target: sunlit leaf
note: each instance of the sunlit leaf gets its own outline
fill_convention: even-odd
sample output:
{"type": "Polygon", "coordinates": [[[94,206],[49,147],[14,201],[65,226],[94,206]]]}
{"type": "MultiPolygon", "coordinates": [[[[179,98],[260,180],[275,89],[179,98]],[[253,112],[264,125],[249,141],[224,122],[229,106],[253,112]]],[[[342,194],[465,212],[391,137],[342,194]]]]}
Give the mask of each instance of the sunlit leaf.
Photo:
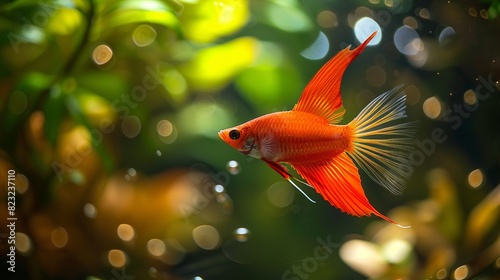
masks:
{"type": "Polygon", "coordinates": [[[81,107],[83,113],[90,124],[94,127],[99,127],[100,123],[104,121],[107,123],[115,122],[116,116],[112,110],[110,103],[104,98],[94,93],[85,91],[80,89],[76,95],[76,98],[81,107]]]}
{"type": "Polygon", "coordinates": [[[165,88],[169,95],[169,98],[175,103],[180,103],[186,99],[187,87],[187,82],[183,75],[178,71],[175,67],[171,66],[164,72],[163,79],[163,84],[165,88]]]}
{"type": "Polygon", "coordinates": [[[437,204],[441,211],[440,216],[438,219],[438,225],[441,231],[451,240],[456,240],[460,235],[463,222],[463,214],[459,202],[457,191],[457,187],[446,170],[441,168],[437,168],[429,172],[428,179],[430,190],[430,196],[437,204]]]}
{"type": "Polygon", "coordinates": [[[472,210],[467,220],[467,223],[465,228],[465,232],[467,244],[468,248],[475,248],[478,244],[484,240],[484,238],[493,227],[498,224],[500,213],[500,184],[472,210]]]}
{"type": "MultiPolygon", "coordinates": [[[[93,127],[87,119],[77,99],[73,95],[69,95],[66,99],[68,110],[73,118],[76,122],[82,125],[90,132],[94,131],[95,127],[93,127]]],[[[96,150],[103,162],[103,165],[106,172],[111,172],[113,168],[113,160],[104,147],[102,141],[97,142],[92,140],[92,145],[96,150]]]]}
{"type": "Polygon", "coordinates": [[[211,0],[201,0],[194,3],[185,3],[184,9],[180,17],[186,37],[194,41],[201,42],[210,42],[215,40],[220,37],[229,35],[235,32],[244,26],[248,20],[249,16],[249,10],[247,0],[221,0],[217,1],[211,0]]]}
{"type": "Polygon", "coordinates": [[[63,35],[68,35],[74,33],[78,29],[82,27],[82,15],[78,10],[72,9],[63,8],[59,9],[52,15],[50,20],[46,27],[46,30],[52,33],[63,35]]]}
{"type": "Polygon", "coordinates": [[[173,29],[178,35],[182,35],[179,21],[175,12],[171,7],[160,1],[153,0],[141,1],[133,1],[130,0],[126,1],[120,1],[115,3],[104,9],[103,13],[100,18],[97,24],[100,28],[109,30],[122,25],[145,22],[159,24],[173,29]]]}
{"type": "Polygon", "coordinates": [[[195,89],[201,91],[213,91],[225,86],[232,78],[252,62],[256,54],[258,46],[258,42],[254,38],[248,37],[242,37],[223,44],[207,48],[198,52],[192,61],[180,67],[180,72],[185,76],[188,81],[190,86],[195,89]]]}

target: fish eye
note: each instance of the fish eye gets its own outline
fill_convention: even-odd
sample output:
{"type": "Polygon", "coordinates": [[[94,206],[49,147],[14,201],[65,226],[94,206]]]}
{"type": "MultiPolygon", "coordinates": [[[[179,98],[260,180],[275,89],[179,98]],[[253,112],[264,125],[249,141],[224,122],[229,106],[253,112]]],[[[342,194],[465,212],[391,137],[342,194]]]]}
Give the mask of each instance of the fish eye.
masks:
{"type": "Polygon", "coordinates": [[[240,137],[240,132],[238,130],[234,129],[230,131],[229,134],[229,138],[233,140],[238,140],[240,137]]]}

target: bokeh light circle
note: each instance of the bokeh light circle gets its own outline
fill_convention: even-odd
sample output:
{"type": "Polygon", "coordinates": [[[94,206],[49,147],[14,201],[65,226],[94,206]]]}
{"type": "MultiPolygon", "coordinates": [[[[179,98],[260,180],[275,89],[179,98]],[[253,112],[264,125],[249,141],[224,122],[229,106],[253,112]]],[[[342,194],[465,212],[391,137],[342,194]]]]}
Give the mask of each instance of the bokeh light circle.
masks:
{"type": "Polygon", "coordinates": [[[377,34],[375,36],[368,44],[370,46],[379,44],[382,38],[382,31],[379,25],[376,21],[371,18],[367,17],[363,17],[356,22],[354,26],[354,31],[355,35],[359,42],[362,42],[366,40],[373,32],[377,31],[377,34]]]}
{"type": "Polygon", "coordinates": [[[140,47],[144,47],[149,45],[154,42],[155,39],[157,34],[155,29],[149,25],[143,24],[145,25],[141,25],[135,29],[133,33],[132,38],[135,44],[140,47]]]}

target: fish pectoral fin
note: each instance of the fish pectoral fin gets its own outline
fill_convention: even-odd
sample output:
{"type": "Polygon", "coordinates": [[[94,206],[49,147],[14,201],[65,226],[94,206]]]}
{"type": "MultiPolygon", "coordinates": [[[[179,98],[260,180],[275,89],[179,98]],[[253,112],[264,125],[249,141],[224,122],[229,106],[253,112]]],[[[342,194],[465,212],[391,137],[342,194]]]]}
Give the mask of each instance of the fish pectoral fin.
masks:
{"type": "Polygon", "coordinates": [[[349,156],[344,151],[329,161],[297,164],[298,163],[292,163],[293,168],[310,184],[312,185],[319,194],[333,206],[348,214],[359,217],[364,216],[369,216],[373,214],[383,219],[392,223],[397,224],[392,220],[379,212],[371,205],[364,193],[359,175],[358,170],[349,156]]]}
{"type": "Polygon", "coordinates": [[[349,47],[339,52],[322,67],[313,77],[304,90],[298,102],[292,110],[311,113],[325,118],[329,123],[334,124],[340,122],[343,116],[345,111],[342,106],[342,100],[340,92],[342,77],[346,69],[349,65],[364,49],[370,41],[377,34],[374,31],[363,43],[351,51],[349,47]]]}
{"type": "Polygon", "coordinates": [[[310,187],[313,187],[308,184],[296,178],[288,172],[287,168],[280,164],[276,162],[269,161],[263,160],[265,162],[274,170],[280,174],[282,176],[291,184],[301,193],[312,203],[316,203],[317,202],[312,199],[301,189],[291,180],[294,179],[310,187]]]}

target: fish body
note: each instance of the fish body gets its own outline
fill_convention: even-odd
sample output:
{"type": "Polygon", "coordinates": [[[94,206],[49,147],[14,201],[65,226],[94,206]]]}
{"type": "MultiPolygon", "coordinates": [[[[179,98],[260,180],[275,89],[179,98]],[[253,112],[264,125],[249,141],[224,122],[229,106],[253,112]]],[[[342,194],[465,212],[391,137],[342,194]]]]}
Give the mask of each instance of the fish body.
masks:
{"type": "MultiPolygon", "coordinates": [[[[266,161],[303,163],[321,160],[327,160],[348,149],[350,136],[352,133],[350,127],[343,125],[332,125],[322,117],[306,112],[283,111],[269,114],[259,117],[248,122],[241,126],[236,128],[241,131],[249,131],[248,127],[254,132],[246,138],[253,139],[253,144],[248,155],[266,161]]],[[[228,137],[223,141],[232,141],[228,137]]]]}
{"type": "Polygon", "coordinates": [[[342,105],[340,87],[343,74],[347,67],[363,50],[376,33],[374,33],[359,46],[353,50],[347,48],[339,52],[320,69],[305,88],[299,100],[292,110],[272,113],[259,117],[237,126],[219,131],[219,135],[221,139],[239,152],[262,160],[287,180],[296,186],[293,182],[294,177],[282,163],[286,163],[293,167],[323,198],[342,211],[351,215],[360,217],[374,214],[390,222],[398,224],[379,212],[371,205],[364,193],[356,163],[376,182],[396,194],[400,194],[406,180],[411,174],[411,167],[406,155],[412,150],[412,137],[416,124],[397,122],[405,116],[405,95],[400,93],[399,87],[378,96],[363,109],[352,121],[345,125],[339,125],[345,111],[342,105]]]}

